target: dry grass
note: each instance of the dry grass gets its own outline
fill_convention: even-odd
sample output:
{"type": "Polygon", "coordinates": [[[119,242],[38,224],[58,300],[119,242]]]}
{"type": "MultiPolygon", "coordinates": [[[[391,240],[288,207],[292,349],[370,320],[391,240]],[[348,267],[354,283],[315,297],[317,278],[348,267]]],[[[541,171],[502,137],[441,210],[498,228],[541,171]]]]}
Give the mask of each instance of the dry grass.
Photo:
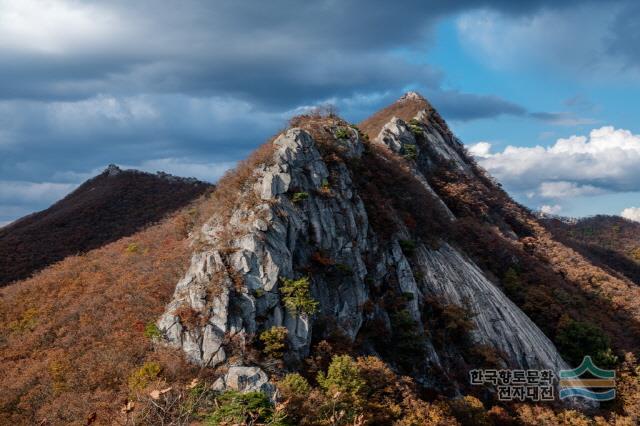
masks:
{"type": "MultiPolygon", "coordinates": [[[[127,383],[129,376],[147,361],[160,362],[163,377],[175,380],[188,377],[193,373],[172,350],[155,348],[150,339],[144,336],[145,326],[157,319],[170,299],[177,281],[185,271],[191,251],[182,226],[184,215],[190,216],[188,208],[158,224],[131,236],[79,256],[72,256],[44,270],[32,278],[4,288],[0,294],[0,361],[3,373],[0,379],[0,424],[37,424],[46,419],[47,424],[84,424],[87,418],[95,418],[96,424],[115,424],[122,420],[120,410],[129,395],[127,383]],[[128,249],[133,243],[139,248],[134,252],[128,249]],[[23,327],[8,327],[19,323],[23,327]]],[[[191,209],[207,209],[210,199],[203,197],[192,204],[191,209]]]]}
{"type": "Polygon", "coordinates": [[[411,119],[421,110],[433,111],[431,105],[425,100],[410,99],[408,100],[400,100],[381,110],[365,120],[358,124],[359,128],[372,139],[376,138],[384,125],[388,123],[394,116],[406,121],[411,119]]]}

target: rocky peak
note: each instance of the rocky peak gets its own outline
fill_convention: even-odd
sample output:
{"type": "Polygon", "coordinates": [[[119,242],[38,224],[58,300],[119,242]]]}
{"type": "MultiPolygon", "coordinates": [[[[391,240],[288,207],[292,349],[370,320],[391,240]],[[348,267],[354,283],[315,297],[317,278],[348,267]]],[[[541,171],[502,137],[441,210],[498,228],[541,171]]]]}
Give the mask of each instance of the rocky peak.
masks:
{"type": "Polygon", "coordinates": [[[117,165],[113,164],[109,164],[107,168],[103,171],[103,174],[105,174],[110,177],[115,176],[121,173],[123,171],[117,165]]]}
{"type": "Polygon", "coordinates": [[[422,101],[426,102],[426,100],[422,95],[417,92],[413,91],[408,91],[402,96],[397,100],[400,101],[410,101],[408,100],[422,101]]]}
{"type": "MultiPolygon", "coordinates": [[[[378,355],[395,367],[408,371],[422,386],[432,386],[463,364],[464,348],[444,345],[423,330],[435,320],[430,312],[441,309],[469,309],[472,326],[469,345],[483,345],[496,352],[501,366],[557,369],[566,366],[552,343],[540,330],[446,235],[437,233],[434,224],[424,223],[419,234],[412,230],[412,215],[433,214],[436,222],[456,221],[455,217],[430,186],[426,177],[430,168],[438,164],[453,164],[465,173],[470,168],[452,136],[423,108],[398,109],[392,105],[391,111],[401,112],[406,119],[392,114],[369,143],[364,141],[359,130],[336,118],[307,117],[272,141],[268,157],[255,165],[242,185],[227,221],[213,216],[200,232],[201,248],[194,252],[190,268],[177,285],[174,295],[158,323],[168,344],[181,348],[192,362],[208,367],[225,366],[270,368],[268,360],[246,358],[258,335],[275,327],[286,328],[285,369],[294,369],[312,350],[312,342],[338,335],[359,351],[378,355]],[[392,199],[379,199],[379,188],[392,188],[392,199]],[[397,210],[408,197],[415,197],[416,207],[397,210]],[[406,344],[401,338],[412,340],[411,354],[396,345],[406,344]],[[371,176],[367,181],[357,174],[364,172],[371,176]],[[413,188],[393,186],[396,181],[413,188]],[[393,229],[382,229],[380,223],[393,229]]],[[[237,370],[255,377],[264,377],[261,370],[237,370]]],[[[225,376],[217,385],[234,382],[225,376]]]]}

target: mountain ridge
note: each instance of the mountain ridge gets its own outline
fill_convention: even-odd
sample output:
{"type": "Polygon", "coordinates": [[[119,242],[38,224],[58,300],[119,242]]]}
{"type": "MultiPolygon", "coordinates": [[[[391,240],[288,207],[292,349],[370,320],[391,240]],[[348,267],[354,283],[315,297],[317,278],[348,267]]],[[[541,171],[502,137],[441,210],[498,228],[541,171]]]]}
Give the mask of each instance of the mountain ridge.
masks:
{"type": "Polygon", "coordinates": [[[95,415],[100,424],[115,416],[148,424],[179,419],[171,410],[197,386],[201,410],[217,410],[216,405],[206,405],[208,388],[230,396],[234,390],[280,393],[281,409],[294,424],[470,424],[567,424],[592,424],[592,418],[558,405],[502,404],[491,389],[470,386],[467,372],[472,368],[559,368],[576,364],[588,350],[600,366],[617,368],[621,402],[613,409],[581,404],[574,406],[590,415],[602,415],[612,424],[637,421],[638,390],[633,353],[638,351],[638,288],[627,278],[614,276],[554,239],[530,211],[514,202],[487,173],[477,166],[437,113],[422,98],[410,94],[363,123],[366,131],[329,113],[318,112],[292,118],[290,128],[270,140],[221,179],[215,190],[160,224],[77,258],[70,258],[2,291],[0,359],[8,365],[0,407],[16,421],[32,418],[72,419],[95,415]],[[343,388],[334,371],[346,371],[359,388],[343,388]],[[100,321],[101,311],[90,305],[97,290],[101,308],[112,312],[107,325],[100,321]],[[80,358],[84,380],[73,372],[74,360],[80,358]],[[82,310],[72,305],[75,293],[82,295],[82,310]],[[37,364],[24,351],[42,353],[37,364]],[[33,294],[42,294],[42,306],[31,302],[33,294]],[[51,293],[51,282],[61,281],[57,293],[51,293]],[[330,407],[344,410],[332,418],[330,407]],[[27,373],[20,369],[21,362],[31,366],[27,373]],[[77,342],[93,342],[84,349],[77,342]],[[116,377],[106,384],[110,370],[116,377]]]}
{"type": "Polygon", "coordinates": [[[160,172],[152,174],[135,170],[123,170],[112,164],[95,177],[89,179],[69,194],[46,209],[21,218],[0,229],[0,286],[15,280],[25,278],[34,272],[69,255],[92,249],[119,238],[133,233],[201,195],[210,185],[191,178],[180,178],[160,172]]]}

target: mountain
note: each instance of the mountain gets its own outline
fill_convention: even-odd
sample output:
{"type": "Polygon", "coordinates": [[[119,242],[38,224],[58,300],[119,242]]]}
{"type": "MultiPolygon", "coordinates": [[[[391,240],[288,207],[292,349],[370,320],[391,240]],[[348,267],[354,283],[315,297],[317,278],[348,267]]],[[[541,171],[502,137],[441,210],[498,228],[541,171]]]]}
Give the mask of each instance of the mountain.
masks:
{"type": "Polygon", "coordinates": [[[622,274],[640,286],[640,223],[631,221],[618,216],[611,216],[599,215],[592,217],[570,221],[559,219],[547,219],[542,222],[556,238],[588,258],[594,263],[608,270],[612,273],[618,273],[622,274]]]}
{"type": "Polygon", "coordinates": [[[267,142],[218,182],[216,190],[147,229],[79,256],[72,256],[24,281],[14,283],[1,291],[0,360],[6,372],[0,380],[1,413],[11,422],[91,423],[180,424],[203,421],[209,424],[307,424],[311,425],[590,424],[613,424],[636,424],[640,414],[637,354],[640,337],[640,288],[625,275],[601,266],[555,237],[532,212],[514,202],[473,160],[436,110],[419,94],[411,92],[356,127],[329,112],[318,111],[291,119],[290,127],[267,142]],[[500,402],[494,388],[469,384],[471,369],[563,369],[577,366],[589,354],[600,367],[617,369],[617,402],[600,406],[582,401],[548,404],[500,402]]]}
{"type": "Polygon", "coordinates": [[[164,173],[152,174],[131,170],[120,170],[116,165],[111,165],[99,175],[85,182],[70,194],[44,211],[32,214],[0,229],[0,286],[24,278],[41,269],[70,255],[84,252],[131,234],[151,223],[158,221],[167,214],[185,205],[208,189],[211,185],[192,179],[178,178],[164,173]]]}

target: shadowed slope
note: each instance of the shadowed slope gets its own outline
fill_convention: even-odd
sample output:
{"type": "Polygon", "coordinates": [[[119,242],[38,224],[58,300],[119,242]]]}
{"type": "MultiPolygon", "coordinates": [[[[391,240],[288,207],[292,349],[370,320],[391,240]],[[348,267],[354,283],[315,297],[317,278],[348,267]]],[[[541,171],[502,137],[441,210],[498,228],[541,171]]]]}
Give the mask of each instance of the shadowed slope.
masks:
{"type": "Polygon", "coordinates": [[[208,189],[211,185],[191,179],[183,179],[163,174],[152,174],[135,171],[123,171],[111,165],[107,170],[83,184],[73,192],[44,211],[27,216],[0,230],[0,286],[29,276],[34,272],[67,256],[87,251],[136,232],[144,226],[159,220],[167,214],[183,206],[208,189]]]}

